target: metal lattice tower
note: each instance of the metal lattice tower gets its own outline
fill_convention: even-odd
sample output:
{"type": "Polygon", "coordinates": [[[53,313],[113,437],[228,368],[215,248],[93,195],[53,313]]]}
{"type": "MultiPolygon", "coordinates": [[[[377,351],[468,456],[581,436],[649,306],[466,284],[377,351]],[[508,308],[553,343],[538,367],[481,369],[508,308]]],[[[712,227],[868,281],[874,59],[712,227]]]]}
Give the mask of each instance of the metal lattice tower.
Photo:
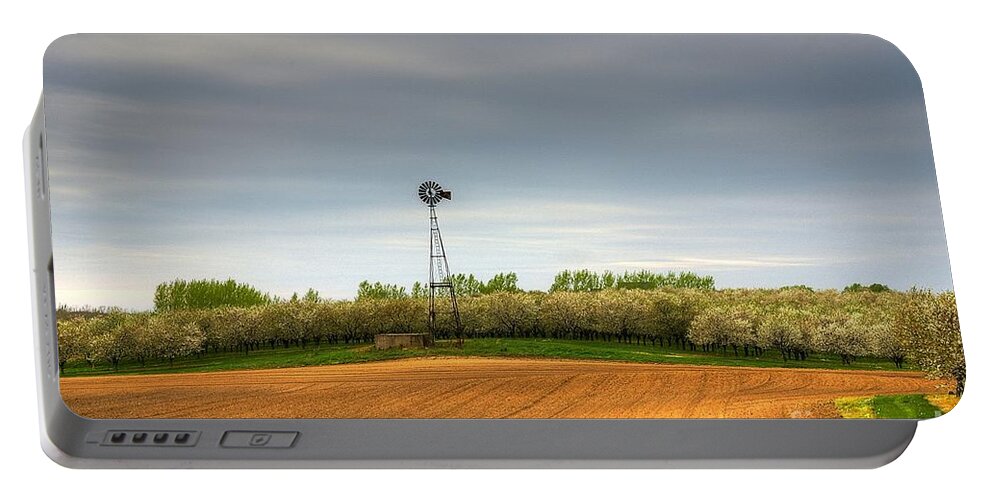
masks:
{"type": "Polygon", "coordinates": [[[436,212],[436,206],[443,199],[451,200],[452,195],[451,191],[445,190],[435,181],[425,181],[418,189],[418,194],[421,200],[429,206],[430,230],[429,289],[429,331],[434,335],[437,327],[437,300],[445,301],[446,292],[450,303],[454,325],[457,333],[461,333],[461,324],[456,295],[438,222],[436,212]]]}

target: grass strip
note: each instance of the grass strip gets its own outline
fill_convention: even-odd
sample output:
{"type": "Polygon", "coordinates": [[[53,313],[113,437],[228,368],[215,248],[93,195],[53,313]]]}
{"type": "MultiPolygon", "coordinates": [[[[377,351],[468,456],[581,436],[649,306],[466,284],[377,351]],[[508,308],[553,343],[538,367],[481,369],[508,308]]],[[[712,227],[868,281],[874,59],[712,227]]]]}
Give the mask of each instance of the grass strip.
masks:
{"type": "Polygon", "coordinates": [[[745,367],[880,370],[896,370],[893,364],[881,359],[860,359],[846,366],[837,356],[813,353],[804,361],[784,362],[777,351],[767,350],[760,356],[738,356],[723,353],[682,350],[672,347],[591,341],[531,338],[527,339],[467,339],[462,348],[456,347],[452,341],[440,341],[434,348],[377,350],[370,344],[344,344],[301,347],[266,347],[248,352],[219,352],[175,360],[172,364],[161,361],[149,362],[145,365],[130,361],[120,363],[116,370],[109,363],[97,363],[92,366],[82,363],[67,364],[61,376],[123,375],[201,372],[232,370],[261,369],[329,365],[420,357],[443,356],[502,357],[622,361],[627,362],[745,367]]]}

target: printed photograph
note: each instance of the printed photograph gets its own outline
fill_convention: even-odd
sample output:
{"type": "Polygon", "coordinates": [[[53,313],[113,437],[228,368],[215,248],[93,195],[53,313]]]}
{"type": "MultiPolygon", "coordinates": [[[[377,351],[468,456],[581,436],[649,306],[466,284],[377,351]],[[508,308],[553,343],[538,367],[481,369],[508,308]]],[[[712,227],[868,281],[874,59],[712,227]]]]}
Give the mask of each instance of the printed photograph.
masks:
{"type": "Polygon", "coordinates": [[[88,418],[639,418],[933,418],[952,410],[965,390],[966,370],[921,83],[910,61],[887,41],[863,35],[74,35],[57,40],[46,54],[44,103],[51,203],[60,390],[69,410],[88,418]]]}

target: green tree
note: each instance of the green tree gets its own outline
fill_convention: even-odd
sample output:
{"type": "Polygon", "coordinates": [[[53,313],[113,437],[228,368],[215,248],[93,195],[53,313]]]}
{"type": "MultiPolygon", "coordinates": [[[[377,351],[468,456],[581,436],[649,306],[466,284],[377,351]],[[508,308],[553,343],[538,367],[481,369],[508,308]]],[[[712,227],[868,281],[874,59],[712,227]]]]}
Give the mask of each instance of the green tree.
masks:
{"type": "Polygon", "coordinates": [[[204,336],[195,323],[187,321],[177,321],[179,318],[162,315],[156,315],[148,319],[147,326],[150,336],[154,339],[155,353],[159,358],[168,360],[171,367],[175,358],[191,355],[201,350],[204,336]]]}
{"type": "Polygon", "coordinates": [[[735,356],[739,356],[739,347],[757,344],[757,339],[754,314],[747,308],[740,305],[730,306],[722,305],[708,308],[696,316],[690,324],[688,337],[693,343],[710,348],[720,348],[726,353],[729,346],[734,352],[735,356]]]}
{"type": "Polygon", "coordinates": [[[906,346],[911,358],[930,376],[937,378],[951,378],[956,381],[955,394],[959,395],[963,394],[966,378],[965,359],[954,292],[935,293],[914,289],[908,293],[894,318],[894,330],[906,346]]]}
{"type": "Polygon", "coordinates": [[[229,306],[245,307],[273,303],[272,297],[247,284],[237,283],[232,278],[225,281],[213,280],[195,280],[189,281],[177,279],[172,282],[159,284],[156,288],[154,295],[154,307],[157,312],[185,309],[206,309],[229,306]]]}
{"type": "Polygon", "coordinates": [[[474,296],[481,295],[484,284],[472,274],[460,274],[451,275],[450,278],[451,282],[457,296],[474,296]]]}
{"type": "Polygon", "coordinates": [[[588,303],[587,296],[572,292],[559,291],[548,294],[542,301],[539,313],[542,330],[556,338],[589,339],[593,328],[593,312],[588,303]]]}
{"type": "Polygon", "coordinates": [[[619,342],[631,342],[636,335],[643,335],[650,327],[650,308],[645,296],[637,291],[628,291],[604,291],[596,294],[595,311],[595,319],[596,329],[607,338],[611,338],[619,342]]]}
{"type": "Polygon", "coordinates": [[[94,346],[100,357],[109,362],[115,370],[123,359],[133,356],[139,341],[138,338],[141,333],[133,316],[122,312],[114,312],[99,318],[95,318],[90,325],[93,329],[93,338],[94,346]]]}
{"type": "Polygon", "coordinates": [[[652,315],[653,329],[657,334],[660,347],[664,340],[669,347],[674,344],[685,350],[691,324],[699,310],[702,299],[698,294],[688,293],[666,293],[653,295],[652,304],[652,315]]]}
{"type": "Polygon", "coordinates": [[[488,294],[502,292],[509,292],[513,293],[522,291],[517,285],[518,281],[517,273],[510,272],[506,273],[498,273],[485,284],[480,287],[480,292],[483,294],[488,294]]]}
{"type": "Polygon", "coordinates": [[[647,270],[631,271],[626,271],[622,274],[616,275],[610,271],[605,271],[599,274],[588,269],[566,270],[557,273],[548,292],[568,291],[587,292],[593,292],[606,289],[654,290],[664,288],[688,288],[704,290],[714,290],[714,278],[710,276],[700,276],[690,272],[684,272],[677,274],[673,272],[663,273],[658,273],[647,270]]]}
{"type": "Polygon", "coordinates": [[[379,282],[371,283],[368,281],[362,281],[359,285],[357,295],[357,300],[368,299],[397,299],[409,297],[404,287],[393,284],[386,284],[379,282]]]}
{"type": "Polygon", "coordinates": [[[817,333],[818,337],[817,344],[820,350],[838,355],[843,364],[850,364],[858,357],[865,356],[871,353],[874,330],[877,326],[872,323],[867,317],[859,313],[853,313],[847,314],[839,313],[823,319],[817,333]]]}
{"type": "Polygon", "coordinates": [[[865,292],[880,293],[893,291],[887,286],[882,284],[876,283],[869,285],[864,285],[860,283],[853,283],[853,284],[846,286],[843,291],[851,293],[856,292],[865,292]]]}
{"type": "Polygon", "coordinates": [[[804,359],[807,352],[811,350],[811,343],[819,326],[817,316],[809,311],[800,309],[794,306],[782,306],[765,314],[759,323],[758,336],[761,345],[779,350],[785,364],[790,358],[797,359],[804,359]]]}
{"type": "Polygon", "coordinates": [[[539,305],[534,295],[521,293],[499,292],[485,296],[482,300],[487,304],[486,312],[490,321],[489,330],[501,337],[506,336],[513,338],[521,336],[529,336],[533,334],[539,318],[539,305]]]}
{"type": "Polygon", "coordinates": [[[91,334],[90,324],[92,320],[79,315],[58,321],[57,325],[58,343],[58,360],[60,370],[64,368],[67,362],[81,360],[85,360],[91,365],[94,358],[93,336],[91,334]]]}

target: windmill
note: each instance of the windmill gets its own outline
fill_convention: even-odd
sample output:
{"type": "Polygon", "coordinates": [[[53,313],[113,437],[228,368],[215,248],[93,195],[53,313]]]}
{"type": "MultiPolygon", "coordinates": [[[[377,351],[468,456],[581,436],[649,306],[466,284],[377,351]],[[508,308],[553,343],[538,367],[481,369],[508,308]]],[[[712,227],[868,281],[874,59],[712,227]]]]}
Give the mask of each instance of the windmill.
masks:
{"type": "Polygon", "coordinates": [[[429,206],[430,232],[429,284],[429,330],[433,335],[436,331],[437,299],[444,300],[443,295],[446,288],[456,332],[461,333],[461,324],[455,290],[451,280],[451,276],[442,238],[437,219],[436,207],[439,202],[452,199],[452,191],[444,190],[436,181],[425,181],[418,187],[418,197],[429,206]]]}

